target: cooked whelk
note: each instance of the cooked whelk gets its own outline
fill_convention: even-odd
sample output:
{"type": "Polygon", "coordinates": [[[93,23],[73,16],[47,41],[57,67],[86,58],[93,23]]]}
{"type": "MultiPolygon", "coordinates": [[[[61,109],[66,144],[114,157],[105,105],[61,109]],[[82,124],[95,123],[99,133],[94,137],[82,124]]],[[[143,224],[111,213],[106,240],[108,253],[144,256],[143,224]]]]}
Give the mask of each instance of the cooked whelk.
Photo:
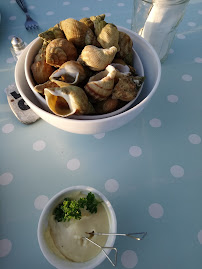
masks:
{"type": "Polygon", "coordinates": [[[97,39],[100,44],[103,48],[109,48],[113,46],[115,46],[117,49],[118,52],[120,50],[118,42],[119,42],[119,32],[117,28],[114,24],[110,23],[107,23],[102,29],[97,37],[97,39]]]}
{"type": "Polygon", "coordinates": [[[62,30],[60,29],[58,24],[54,25],[56,26],[50,28],[46,31],[43,32],[38,35],[41,38],[45,41],[49,43],[51,41],[54,39],[59,38],[65,38],[65,36],[62,30]]]}
{"type": "Polygon", "coordinates": [[[34,87],[34,90],[44,95],[44,89],[47,88],[51,88],[58,87],[58,85],[56,83],[49,80],[48,81],[42,84],[39,84],[34,87]]]}
{"type": "Polygon", "coordinates": [[[133,42],[129,35],[126,34],[126,33],[119,31],[119,44],[120,50],[117,54],[117,57],[119,57],[124,60],[127,64],[132,65],[133,59],[133,52],[132,50],[133,42]]]}
{"type": "Polygon", "coordinates": [[[120,78],[117,84],[115,86],[112,92],[112,99],[118,99],[124,101],[128,101],[126,102],[133,100],[136,96],[138,92],[138,90],[132,76],[124,76],[120,78]]]}
{"type": "Polygon", "coordinates": [[[71,41],[76,47],[81,48],[88,44],[94,44],[96,38],[91,29],[84,23],[71,18],[70,18],[60,22],[60,28],[64,31],[65,37],[66,35],[67,40],[71,41]]]}
{"type": "Polygon", "coordinates": [[[104,114],[112,112],[116,110],[118,106],[119,102],[119,100],[117,99],[113,99],[109,97],[109,98],[103,101],[97,102],[99,103],[94,104],[94,106],[96,113],[100,114],[104,114]]]}
{"type": "Polygon", "coordinates": [[[116,75],[116,69],[112,66],[110,65],[109,64],[105,70],[98,73],[90,78],[88,83],[84,87],[86,91],[94,100],[98,100],[101,101],[106,99],[111,95],[114,85],[114,79],[116,75]]]}
{"type": "Polygon", "coordinates": [[[51,89],[46,88],[45,87],[44,92],[47,104],[51,111],[55,114],[62,117],[66,117],[75,114],[79,115],[86,114],[90,114],[94,113],[94,109],[90,102],[89,103],[88,98],[85,93],[84,90],[79,87],[71,85],[66,86],[68,87],[56,88],[49,88],[51,89]]]}
{"type": "Polygon", "coordinates": [[[77,58],[77,50],[73,43],[64,38],[58,38],[53,40],[48,44],[48,45],[46,49],[46,62],[51,65],[55,67],[59,67],[64,63],[70,60],[76,60],[77,58]]]}
{"type": "Polygon", "coordinates": [[[31,66],[31,70],[34,78],[37,84],[41,84],[47,81],[48,81],[50,75],[54,72],[55,68],[52,66],[46,63],[46,46],[47,45],[43,44],[41,49],[39,51],[35,57],[34,62],[31,66]]]}
{"type": "Polygon", "coordinates": [[[113,60],[116,54],[117,50],[118,49],[114,46],[111,47],[107,49],[98,48],[98,47],[92,45],[88,45],[86,46],[85,46],[80,55],[78,59],[79,62],[84,65],[88,66],[91,70],[96,71],[100,71],[105,69],[107,65],[109,65],[113,60]]]}
{"type": "Polygon", "coordinates": [[[86,78],[86,74],[84,69],[82,65],[79,63],[75,61],[68,61],[62,65],[61,66],[59,69],[54,72],[53,73],[50,77],[50,79],[51,81],[56,83],[61,87],[63,87],[67,85],[68,84],[76,85],[81,82],[86,78]]]}
{"type": "Polygon", "coordinates": [[[105,14],[100,14],[102,15],[95,16],[91,16],[90,19],[93,22],[94,26],[94,31],[96,35],[97,36],[98,36],[103,28],[107,23],[104,21],[105,17],[105,14]]]}

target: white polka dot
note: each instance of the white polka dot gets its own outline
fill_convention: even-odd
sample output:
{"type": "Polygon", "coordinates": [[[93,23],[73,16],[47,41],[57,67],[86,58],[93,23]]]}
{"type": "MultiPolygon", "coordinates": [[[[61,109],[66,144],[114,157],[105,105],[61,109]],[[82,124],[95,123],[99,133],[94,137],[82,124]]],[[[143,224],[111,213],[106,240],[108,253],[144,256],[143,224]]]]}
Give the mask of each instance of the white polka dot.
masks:
{"type": "Polygon", "coordinates": [[[105,135],[105,133],[98,133],[100,134],[96,134],[93,136],[97,139],[100,139],[104,137],[105,135]]]}
{"type": "Polygon", "coordinates": [[[106,18],[107,17],[110,17],[111,15],[111,13],[105,13],[106,18]]]}
{"type": "Polygon", "coordinates": [[[178,165],[175,165],[171,167],[170,170],[170,171],[173,176],[173,177],[178,178],[179,178],[183,177],[184,173],[184,171],[183,167],[182,167],[178,165]]]}
{"type": "Polygon", "coordinates": [[[72,159],[68,161],[67,166],[68,169],[73,171],[78,169],[80,166],[80,161],[77,159],[72,159]]]}
{"type": "Polygon", "coordinates": [[[151,217],[156,218],[161,218],[163,216],[164,212],[163,208],[160,204],[156,203],[154,203],[150,205],[149,208],[149,213],[151,217]]]}
{"type": "Polygon", "coordinates": [[[53,11],[49,11],[45,14],[48,16],[54,15],[54,12],[53,11]]]}
{"type": "Polygon", "coordinates": [[[202,63],[202,58],[198,57],[197,57],[193,60],[197,63],[202,63]]]}
{"type": "Polygon", "coordinates": [[[129,154],[134,157],[139,157],[142,153],[142,149],[140,147],[136,146],[131,146],[129,149],[129,154]]]}
{"type": "Polygon", "coordinates": [[[35,208],[39,210],[43,210],[43,209],[47,203],[49,199],[48,198],[48,197],[44,195],[41,195],[39,196],[35,199],[34,204],[35,208]]]}
{"type": "Polygon", "coordinates": [[[2,174],[0,177],[0,185],[6,185],[10,184],[13,179],[13,175],[10,173],[9,172],[2,174]]]}
{"type": "Polygon", "coordinates": [[[10,240],[6,239],[2,239],[1,241],[0,239],[0,257],[4,257],[8,255],[10,253],[12,246],[12,244],[10,240]]]}
{"type": "Polygon", "coordinates": [[[176,35],[178,39],[185,39],[186,38],[185,35],[181,34],[178,34],[176,35]]]}
{"type": "Polygon", "coordinates": [[[124,251],[121,257],[121,261],[123,266],[126,268],[133,268],[137,265],[138,261],[138,258],[136,253],[132,250],[128,250],[124,251]]]}
{"type": "Polygon", "coordinates": [[[111,192],[109,193],[113,192],[116,192],[119,188],[119,183],[114,179],[110,179],[105,182],[105,187],[106,191],[111,192]]]}
{"type": "Polygon", "coordinates": [[[62,5],[69,5],[71,3],[67,1],[66,1],[62,3],[64,4],[62,5]]]}
{"type": "Polygon", "coordinates": [[[121,7],[126,5],[123,3],[118,3],[117,6],[121,7]]]}
{"type": "Polygon", "coordinates": [[[188,138],[190,142],[190,143],[195,144],[200,144],[201,142],[201,137],[199,135],[195,134],[191,134],[191,136],[190,134],[188,138]]]}
{"type": "Polygon", "coordinates": [[[11,5],[12,4],[16,3],[16,1],[14,0],[10,0],[11,5]]]}
{"type": "Polygon", "coordinates": [[[83,7],[82,9],[83,11],[87,11],[91,9],[88,7],[83,7]]]}
{"type": "Polygon", "coordinates": [[[173,54],[174,52],[174,51],[171,47],[169,50],[169,54],[173,54]]]}
{"type": "Polygon", "coordinates": [[[182,80],[187,81],[187,82],[192,81],[192,76],[187,74],[185,74],[182,76],[182,80]]]}
{"type": "Polygon", "coordinates": [[[178,97],[175,95],[168,95],[167,98],[168,101],[172,103],[174,103],[178,102],[178,97]]]}
{"type": "Polygon", "coordinates": [[[12,57],[8,58],[7,58],[6,62],[10,64],[11,63],[15,62],[15,59],[12,57]]]}
{"type": "Polygon", "coordinates": [[[192,27],[196,26],[196,23],[192,22],[188,22],[188,26],[192,27]]]}
{"type": "Polygon", "coordinates": [[[9,133],[13,131],[14,129],[14,125],[12,124],[7,124],[2,127],[2,132],[5,133],[9,133]]]}
{"type": "Polygon", "coordinates": [[[13,16],[9,17],[9,20],[13,21],[16,20],[16,16],[13,16]]]}
{"type": "Polygon", "coordinates": [[[132,20],[131,19],[127,19],[126,22],[127,24],[131,24],[132,22],[132,20]]]}
{"type": "Polygon", "coordinates": [[[201,245],[202,243],[202,230],[200,230],[197,237],[198,237],[198,240],[201,245]]]}
{"type": "Polygon", "coordinates": [[[36,141],[33,145],[33,150],[38,151],[42,151],[46,146],[46,144],[43,140],[40,140],[36,141]]]}
{"type": "Polygon", "coordinates": [[[149,122],[151,126],[157,128],[161,126],[161,120],[160,120],[156,118],[152,118],[154,119],[150,120],[150,122],[149,122]]]}
{"type": "Polygon", "coordinates": [[[202,10],[200,10],[199,9],[198,14],[202,15],[202,10]]]}
{"type": "Polygon", "coordinates": [[[30,10],[34,10],[35,8],[35,6],[31,5],[27,8],[30,10]]]}

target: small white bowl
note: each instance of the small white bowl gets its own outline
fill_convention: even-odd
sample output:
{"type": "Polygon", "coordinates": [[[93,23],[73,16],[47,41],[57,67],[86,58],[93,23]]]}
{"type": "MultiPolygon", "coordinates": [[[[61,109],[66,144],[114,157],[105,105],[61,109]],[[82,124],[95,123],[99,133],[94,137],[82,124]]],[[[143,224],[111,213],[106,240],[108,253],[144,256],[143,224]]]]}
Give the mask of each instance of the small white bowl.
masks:
{"type": "MultiPolygon", "coordinates": [[[[32,41],[31,46],[30,46],[25,59],[25,75],[28,83],[33,92],[40,103],[45,110],[51,113],[52,113],[48,106],[46,101],[44,97],[39,93],[34,90],[34,88],[36,85],[35,81],[34,81],[32,73],[30,68],[33,62],[35,57],[42,45],[42,39],[38,37],[32,41]]],[[[100,119],[113,116],[123,112],[129,108],[133,104],[140,94],[142,89],[143,84],[138,92],[137,96],[132,100],[122,107],[112,112],[100,115],[75,115],[67,117],[70,119],[80,119],[89,120],[100,119]]],[[[134,66],[136,70],[138,75],[143,77],[144,75],[144,71],[142,63],[138,55],[134,49],[133,50],[133,66],[134,66]]]]}
{"type": "MultiPolygon", "coordinates": [[[[54,208],[66,197],[72,193],[76,191],[80,191],[85,194],[91,192],[98,198],[104,202],[104,206],[107,212],[109,219],[109,233],[117,233],[117,222],[115,213],[110,203],[106,197],[102,193],[95,189],[91,187],[85,186],[73,186],[63,190],[52,197],[46,205],[42,212],[39,220],[37,233],[39,245],[41,250],[43,254],[50,264],[54,265],[58,269],[90,269],[94,268],[100,264],[104,261],[106,257],[102,251],[94,258],[86,262],[81,263],[68,261],[67,259],[63,259],[53,253],[48,244],[45,238],[45,232],[48,226],[48,219],[54,208]]],[[[106,246],[113,247],[116,238],[117,237],[113,235],[108,237],[106,244],[106,246]]],[[[110,250],[104,249],[108,256],[110,250]]]]}
{"type": "Polygon", "coordinates": [[[27,51],[32,44],[32,43],[25,49],[17,62],[15,72],[15,79],[18,90],[24,100],[31,109],[44,120],[50,124],[58,128],[68,132],[80,134],[94,134],[103,133],[117,129],[123,126],[138,116],[148,104],[151,100],[157,89],[160,81],[161,75],[161,65],[158,56],[152,46],[145,40],[137,34],[132,31],[122,27],[118,27],[120,31],[126,32],[131,38],[133,42],[133,47],[139,56],[143,65],[144,71],[145,79],[142,91],[138,98],[130,108],[125,111],[121,113],[107,118],[99,119],[88,120],[84,120],[65,118],[60,117],[46,111],[42,106],[30,88],[28,84],[25,76],[24,69],[24,64],[27,51]]]}

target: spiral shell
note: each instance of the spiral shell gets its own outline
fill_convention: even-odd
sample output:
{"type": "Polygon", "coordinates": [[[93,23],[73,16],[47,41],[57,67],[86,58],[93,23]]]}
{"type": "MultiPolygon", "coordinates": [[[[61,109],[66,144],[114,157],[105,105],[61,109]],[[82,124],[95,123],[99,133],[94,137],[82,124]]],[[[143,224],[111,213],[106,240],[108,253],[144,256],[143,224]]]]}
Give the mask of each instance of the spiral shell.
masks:
{"type": "Polygon", "coordinates": [[[64,38],[59,38],[52,40],[48,45],[46,49],[46,63],[47,63],[55,67],[59,67],[64,63],[70,60],[76,60],[77,58],[77,50],[73,44],[73,43],[64,38]]]}
{"type": "Polygon", "coordinates": [[[68,86],[60,88],[49,88],[51,89],[46,88],[45,87],[44,92],[47,104],[51,111],[55,114],[62,117],[66,117],[75,114],[79,115],[86,114],[90,114],[94,113],[94,109],[90,102],[89,103],[88,98],[85,93],[84,90],[76,86],[68,85],[68,86]]]}
{"type": "Polygon", "coordinates": [[[56,83],[49,80],[47,82],[40,84],[36,85],[34,88],[35,91],[44,95],[44,89],[47,88],[51,88],[58,87],[58,85],[56,83]]]}
{"type": "Polygon", "coordinates": [[[112,99],[118,99],[124,101],[128,101],[126,102],[133,100],[136,96],[138,92],[137,88],[132,76],[124,76],[120,78],[117,84],[115,86],[112,92],[112,99]]]}
{"type": "Polygon", "coordinates": [[[45,41],[49,43],[51,41],[54,39],[59,38],[65,38],[63,31],[60,29],[58,24],[54,25],[56,26],[50,28],[46,31],[43,32],[38,35],[41,38],[45,41]]]}
{"type": "Polygon", "coordinates": [[[90,19],[93,22],[94,26],[94,31],[97,37],[98,37],[100,33],[103,28],[107,24],[104,20],[105,18],[105,14],[100,14],[102,15],[95,16],[91,16],[90,19]]]}
{"type": "Polygon", "coordinates": [[[112,112],[116,110],[119,104],[119,100],[117,99],[113,99],[109,97],[108,99],[101,101],[95,104],[94,105],[95,110],[97,114],[104,114],[112,112]]]}
{"type": "Polygon", "coordinates": [[[93,31],[94,31],[94,25],[92,21],[91,19],[90,21],[90,18],[83,17],[85,18],[79,19],[81,20],[79,21],[83,23],[93,31]]]}
{"type": "Polygon", "coordinates": [[[95,37],[92,30],[84,23],[71,18],[70,18],[60,22],[60,28],[64,31],[65,37],[66,35],[67,40],[71,41],[76,47],[81,48],[88,44],[93,44],[95,40],[95,37]]]}
{"type": "Polygon", "coordinates": [[[46,45],[43,44],[42,48],[39,51],[35,57],[34,62],[31,66],[31,70],[34,78],[37,84],[41,84],[47,81],[48,81],[49,77],[54,71],[56,69],[50,65],[46,63],[46,45]]]}
{"type": "Polygon", "coordinates": [[[101,101],[106,99],[111,95],[114,85],[114,79],[116,75],[116,69],[112,66],[110,65],[109,64],[105,70],[98,73],[94,76],[90,78],[88,83],[84,87],[86,91],[94,100],[98,100],[101,101]]]}
{"type": "Polygon", "coordinates": [[[68,84],[76,85],[81,82],[86,78],[86,74],[84,69],[82,65],[79,63],[75,61],[68,61],[65,63],[51,75],[50,78],[51,81],[54,82],[61,87],[67,86],[65,85],[68,84]]]}
{"type": "Polygon", "coordinates": [[[97,39],[100,44],[103,48],[110,48],[111,46],[115,46],[117,49],[118,52],[120,50],[118,42],[119,42],[119,32],[117,28],[114,24],[111,23],[107,23],[102,29],[97,37],[97,39]]]}
{"type": "Polygon", "coordinates": [[[132,52],[133,43],[132,38],[131,40],[130,36],[123,32],[119,31],[119,44],[120,50],[117,55],[117,57],[119,57],[124,60],[127,64],[132,65],[133,59],[133,50],[132,52]]]}
{"type": "Polygon", "coordinates": [[[114,46],[111,47],[106,49],[99,48],[95,46],[91,45],[86,45],[88,46],[85,46],[80,55],[78,59],[79,62],[84,65],[88,66],[91,70],[96,71],[100,71],[105,69],[107,65],[109,65],[113,60],[116,54],[117,50],[118,49],[114,46]]]}

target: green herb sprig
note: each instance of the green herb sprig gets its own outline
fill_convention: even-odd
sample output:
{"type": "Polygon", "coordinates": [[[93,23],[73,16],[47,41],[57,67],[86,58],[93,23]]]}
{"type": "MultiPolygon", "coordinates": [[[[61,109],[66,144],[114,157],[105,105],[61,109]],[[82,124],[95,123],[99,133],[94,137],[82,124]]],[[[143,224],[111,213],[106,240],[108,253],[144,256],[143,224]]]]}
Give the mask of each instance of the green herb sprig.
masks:
{"type": "Polygon", "coordinates": [[[81,219],[81,210],[82,208],[86,208],[90,213],[97,213],[97,207],[100,202],[97,200],[96,199],[94,194],[90,192],[89,192],[87,196],[85,197],[80,198],[77,202],[77,200],[72,200],[69,198],[65,198],[62,203],[59,204],[55,209],[53,213],[53,214],[58,222],[62,222],[69,221],[72,219],[77,219],[77,220],[81,219]]]}

